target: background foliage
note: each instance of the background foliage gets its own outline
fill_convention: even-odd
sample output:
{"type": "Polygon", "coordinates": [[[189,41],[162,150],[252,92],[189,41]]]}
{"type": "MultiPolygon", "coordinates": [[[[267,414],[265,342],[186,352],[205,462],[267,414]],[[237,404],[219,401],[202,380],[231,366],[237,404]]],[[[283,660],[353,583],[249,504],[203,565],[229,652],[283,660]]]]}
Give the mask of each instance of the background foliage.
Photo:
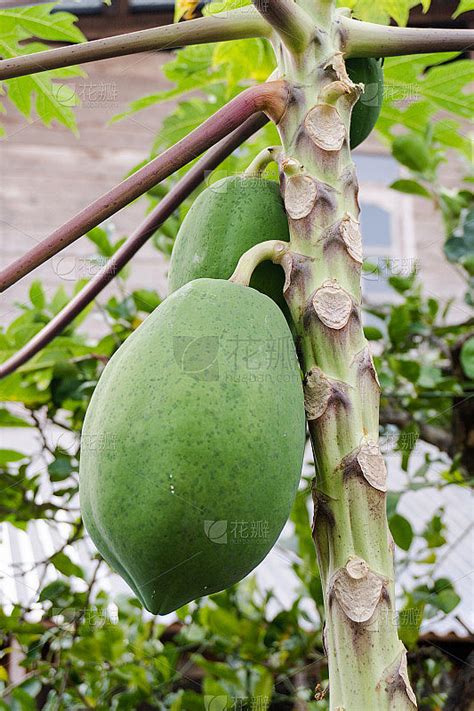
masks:
{"type": "MultiPolygon", "coordinates": [[[[299,591],[290,609],[278,610],[277,592],[262,592],[252,576],[234,588],[182,609],[171,628],[144,614],[134,598],[108,596],[102,589],[102,576],[110,573],[98,555],[82,562],[73,551],[84,534],[77,507],[77,481],[81,425],[92,392],[106,362],[122,342],[160,302],[163,295],[147,290],[129,291],[126,270],[117,276],[119,295],[95,302],[104,317],[103,336],[93,340],[84,328],[85,312],[58,338],[18,372],[0,382],[2,441],[8,441],[9,428],[26,428],[37,436],[37,452],[0,449],[0,514],[5,525],[27,531],[32,522],[63,523],[70,530],[66,542],[36,568],[40,589],[32,588],[29,603],[5,605],[0,612],[0,709],[185,709],[327,709],[324,693],[327,677],[322,640],[322,593],[308,521],[310,480],[303,481],[292,514],[293,531],[278,544],[283,555],[291,560],[299,591]],[[27,676],[19,684],[8,676],[8,659],[20,647],[27,676]]],[[[409,473],[406,489],[389,492],[388,507],[390,527],[398,548],[399,570],[415,560],[420,575],[413,588],[401,591],[400,633],[409,650],[411,672],[422,709],[438,709],[448,696],[450,661],[433,647],[427,650],[417,643],[422,619],[454,610],[459,601],[453,581],[436,576],[436,564],[447,548],[442,509],[423,530],[396,511],[405,492],[429,487],[470,486],[472,477],[472,452],[466,451],[466,406],[474,384],[474,340],[471,321],[453,325],[448,304],[425,295],[417,274],[389,274],[388,281],[397,298],[384,305],[365,305],[372,318],[366,331],[377,353],[376,362],[383,389],[381,437],[391,437],[400,453],[401,466],[409,473]],[[438,446],[417,471],[409,470],[412,445],[420,439],[438,446]]],[[[468,62],[449,54],[386,60],[386,99],[378,127],[380,136],[407,172],[392,188],[430,200],[442,213],[446,235],[445,255],[466,279],[466,305],[473,306],[474,250],[472,178],[468,176],[459,190],[446,189],[440,176],[448,152],[468,168],[469,149],[462,122],[473,114],[466,87],[473,73],[468,62]]],[[[264,81],[273,69],[273,57],[265,40],[249,40],[182,49],[163,67],[172,89],[136,100],[116,121],[161,101],[177,100],[156,136],[149,155],[155,155],[174,143],[249,84],[264,81]]],[[[81,75],[72,68],[4,82],[5,107],[17,109],[29,120],[35,112],[46,126],[58,121],[76,132],[73,107],[78,101],[62,80],[81,75]]],[[[53,11],[54,3],[0,12],[0,55],[7,57],[44,48],[38,40],[83,41],[71,14],[53,11]]],[[[48,299],[39,281],[31,283],[28,302],[18,306],[18,315],[0,333],[0,359],[6,359],[44,326],[71,298],[62,286],[48,299]]],[[[356,16],[370,21],[406,23],[409,9],[419,3],[407,0],[350,0],[356,16]]],[[[275,129],[270,126],[226,161],[211,179],[242,170],[262,147],[279,142],[275,129]]],[[[152,238],[157,249],[168,255],[188,202],[152,238]]],[[[99,260],[108,259],[119,246],[106,225],[89,232],[99,260]]],[[[155,204],[177,180],[175,176],[148,193],[148,207],[155,204]]],[[[32,566],[20,565],[16,576],[25,583],[32,566]]],[[[457,14],[474,8],[471,0],[461,0],[457,14]]],[[[240,1],[214,4],[220,8],[245,4],[240,1]]],[[[381,265],[364,265],[372,275],[381,265]]]]}

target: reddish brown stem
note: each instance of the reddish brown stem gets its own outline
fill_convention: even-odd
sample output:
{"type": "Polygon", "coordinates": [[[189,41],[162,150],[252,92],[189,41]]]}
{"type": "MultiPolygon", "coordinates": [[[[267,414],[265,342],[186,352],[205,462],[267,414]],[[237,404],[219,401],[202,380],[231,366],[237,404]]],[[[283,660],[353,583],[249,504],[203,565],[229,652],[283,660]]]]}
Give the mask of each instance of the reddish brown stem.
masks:
{"type": "Polygon", "coordinates": [[[286,82],[278,80],[247,89],[236,97],[183,139],[109,191],[97,199],[61,226],[27,253],[0,272],[0,293],[82,236],[89,230],[96,226],[188,163],[237,128],[247,119],[257,112],[264,112],[277,123],[286,108],[287,94],[286,82]]]}
{"type": "Polygon", "coordinates": [[[87,285],[82,291],[73,298],[65,308],[50,321],[44,329],[40,332],[25,346],[7,361],[0,366],[0,378],[7,376],[26,362],[43,348],[68,326],[73,320],[114,278],[158,228],[193,191],[202,182],[209,171],[213,170],[229,155],[269,120],[264,113],[257,113],[246,121],[229,136],[211,149],[176,185],[147,217],[142,224],[113,256],[104,267],[87,285]]]}

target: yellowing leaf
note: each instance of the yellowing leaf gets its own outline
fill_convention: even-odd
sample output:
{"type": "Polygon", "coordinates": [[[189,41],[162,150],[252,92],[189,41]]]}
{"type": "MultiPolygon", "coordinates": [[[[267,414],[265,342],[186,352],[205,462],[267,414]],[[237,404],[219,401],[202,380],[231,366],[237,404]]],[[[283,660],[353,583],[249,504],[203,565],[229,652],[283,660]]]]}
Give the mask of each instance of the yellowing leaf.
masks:
{"type": "Polygon", "coordinates": [[[213,56],[213,62],[214,66],[225,65],[229,83],[236,83],[243,80],[253,80],[261,82],[266,80],[275,67],[274,55],[267,41],[256,38],[255,39],[237,40],[233,42],[221,42],[216,47],[213,56]]]}
{"type": "Polygon", "coordinates": [[[176,0],[175,6],[174,21],[178,22],[181,20],[188,20],[192,19],[197,15],[196,11],[200,3],[199,0],[176,0]]]}
{"type": "Polygon", "coordinates": [[[465,12],[474,11],[474,0],[460,0],[459,6],[453,15],[453,19],[458,17],[465,12]]]}
{"type": "Polygon", "coordinates": [[[225,12],[236,9],[239,9],[245,6],[251,5],[251,0],[214,0],[206,4],[203,11],[207,15],[216,14],[221,12],[225,12]]]}
{"type": "Polygon", "coordinates": [[[409,14],[410,8],[412,3],[408,0],[384,0],[383,5],[384,8],[392,18],[396,21],[398,25],[403,26],[407,25],[409,14]]]}
{"type": "Polygon", "coordinates": [[[431,0],[377,0],[338,0],[338,6],[350,7],[353,11],[355,17],[363,21],[372,22],[379,24],[388,24],[392,17],[399,25],[403,26],[407,24],[410,10],[414,7],[421,4],[424,12],[428,11],[431,4],[431,0]]]}

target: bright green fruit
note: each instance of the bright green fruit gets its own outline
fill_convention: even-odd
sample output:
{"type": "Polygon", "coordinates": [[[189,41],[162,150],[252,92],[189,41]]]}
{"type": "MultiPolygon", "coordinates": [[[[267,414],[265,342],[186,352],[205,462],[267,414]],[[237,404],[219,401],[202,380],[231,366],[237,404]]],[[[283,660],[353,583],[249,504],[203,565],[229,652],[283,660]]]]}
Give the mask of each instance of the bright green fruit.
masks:
{"type": "MultiPolygon", "coordinates": [[[[197,197],[180,227],[173,250],[169,274],[169,288],[172,293],[190,281],[201,278],[228,279],[232,274],[242,254],[259,242],[270,240],[290,241],[288,223],[278,184],[272,181],[254,177],[232,176],[221,180],[206,189],[197,197]]],[[[288,316],[288,310],[283,296],[284,276],[282,268],[270,262],[263,262],[254,272],[250,285],[273,299],[288,316]]]]}
{"type": "Polygon", "coordinates": [[[351,122],[350,142],[352,150],[365,141],[373,129],[378,119],[382,107],[384,87],[384,79],[382,61],[374,58],[358,58],[346,60],[347,71],[353,83],[361,83],[365,84],[365,90],[354,107],[351,122]]]}
{"type": "Polygon", "coordinates": [[[100,553],[126,580],[151,612],[165,614],[200,596],[216,592],[241,580],[268,554],[286,522],[300,476],[305,438],[305,421],[301,380],[292,337],[281,311],[269,298],[252,289],[222,280],[199,279],[184,286],[164,301],[126,341],[107,365],[93,395],[84,423],[80,473],[80,495],[83,520],[100,553]]]}

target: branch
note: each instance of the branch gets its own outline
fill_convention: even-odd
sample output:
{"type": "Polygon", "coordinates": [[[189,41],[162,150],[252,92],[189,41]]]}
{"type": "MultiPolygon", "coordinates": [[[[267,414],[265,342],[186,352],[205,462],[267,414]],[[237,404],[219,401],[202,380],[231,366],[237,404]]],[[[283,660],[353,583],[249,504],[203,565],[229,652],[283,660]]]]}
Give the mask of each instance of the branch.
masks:
{"type": "Polygon", "coordinates": [[[214,170],[221,162],[254,133],[268,122],[268,118],[262,113],[258,113],[245,121],[230,135],[215,146],[199,161],[189,171],[163,199],[160,203],[147,217],[142,224],[117,251],[103,268],[69,303],[63,310],[52,319],[42,331],[35,335],[33,339],[8,360],[0,366],[0,378],[7,376],[26,362],[43,348],[68,326],[73,320],[114,278],[158,228],[201,183],[209,171],[214,170]]]}
{"type": "Polygon", "coordinates": [[[445,326],[434,326],[433,331],[437,336],[441,336],[453,333],[460,330],[474,326],[474,317],[473,317],[464,322],[445,326]]]}
{"type": "Polygon", "coordinates": [[[292,0],[251,0],[262,16],[274,29],[278,34],[285,45],[290,52],[300,53],[308,46],[314,34],[312,27],[313,23],[310,16],[292,0]]]}
{"type": "Polygon", "coordinates": [[[345,57],[384,57],[437,52],[454,51],[465,52],[474,47],[474,30],[466,29],[439,29],[409,28],[381,25],[359,21],[340,15],[340,22],[343,29],[344,37],[343,45],[345,57]]]}
{"type": "Polygon", "coordinates": [[[277,122],[286,108],[287,96],[287,87],[285,81],[279,80],[249,88],[241,93],[186,137],[115,187],[97,199],[57,229],[48,237],[36,245],[33,249],[0,272],[0,293],[90,230],[188,163],[237,128],[247,119],[255,113],[262,111],[268,114],[271,119],[277,122]]]}
{"type": "Polygon", "coordinates": [[[381,425],[394,425],[402,429],[413,423],[418,427],[421,439],[426,442],[435,446],[441,451],[452,454],[453,439],[450,433],[442,428],[433,426],[426,423],[416,421],[407,413],[386,408],[381,411],[380,420],[381,425]]]}
{"type": "Polygon", "coordinates": [[[0,61],[0,80],[2,80],[93,61],[148,51],[171,49],[187,45],[255,37],[268,37],[272,29],[257,12],[249,12],[249,7],[185,22],[130,33],[26,55],[0,61]]]}

